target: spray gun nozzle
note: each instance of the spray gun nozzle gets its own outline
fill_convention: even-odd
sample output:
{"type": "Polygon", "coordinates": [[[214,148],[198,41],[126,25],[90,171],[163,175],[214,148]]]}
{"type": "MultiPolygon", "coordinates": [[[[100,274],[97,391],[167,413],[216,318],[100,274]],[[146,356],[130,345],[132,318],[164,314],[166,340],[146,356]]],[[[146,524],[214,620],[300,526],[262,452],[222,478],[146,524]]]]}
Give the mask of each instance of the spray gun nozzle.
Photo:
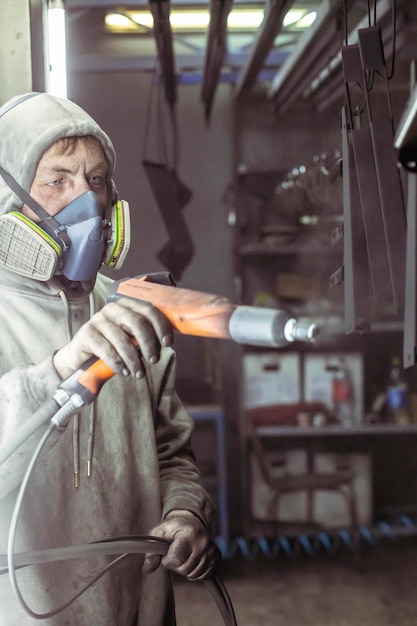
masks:
{"type": "Polygon", "coordinates": [[[313,342],[319,334],[319,329],[316,323],[312,322],[309,320],[299,320],[292,318],[287,321],[284,331],[284,334],[288,342],[296,341],[313,342]]]}
{"type": "Polygon", "coordinates": [[[294,341],[312,342],[318,334],[318,326],[310,321],[298,320],[291,316],[284,310],[247,306],[239,306],[234,311],[229,322],[229,331],[232,339],[238,343],[261,346],[274,347],[282,347],[294,341]]]}

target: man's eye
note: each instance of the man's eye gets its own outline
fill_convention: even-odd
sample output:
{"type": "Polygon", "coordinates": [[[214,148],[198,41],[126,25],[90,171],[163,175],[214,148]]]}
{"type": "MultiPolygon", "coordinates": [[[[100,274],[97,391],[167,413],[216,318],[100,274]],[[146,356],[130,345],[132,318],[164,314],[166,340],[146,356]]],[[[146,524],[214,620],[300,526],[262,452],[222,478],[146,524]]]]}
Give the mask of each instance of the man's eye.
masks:
{"type": "Polygon", "coordinates": [[[55,187],[59,186],[62,182],[62,179],[57,179],[52,181],[48,183],[46,184],[51,187],[55,187]]]}
{"type": "Polygon", "coordinates": [[[92,184],[94,186],[102,186],[105,182],[105,180],[103,176],[92,176],[90,179],[90,184],[92,184]]]}

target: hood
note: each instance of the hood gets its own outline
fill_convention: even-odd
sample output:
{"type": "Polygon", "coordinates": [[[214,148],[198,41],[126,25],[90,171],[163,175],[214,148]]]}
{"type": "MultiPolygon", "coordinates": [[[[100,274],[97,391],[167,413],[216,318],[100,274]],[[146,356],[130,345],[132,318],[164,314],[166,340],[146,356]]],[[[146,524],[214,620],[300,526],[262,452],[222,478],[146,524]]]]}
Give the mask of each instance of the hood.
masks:
{"type": "MultiPolygon", "coordinates": [[[[114,194],[115,188],[112,178],[115,166],[115,152],[111,140],[90,115],[73,102],[44,93],[18,95],[0,108],[0,166],[13,177],[29,193],[40,160],[45,151],[58,140],[65,137],[91,135],[99,140],[109,164],[109,183],[114,194]]],[[[0,214],[21,209],[23,203],[8,186],[0,175],[0,214]]]]}

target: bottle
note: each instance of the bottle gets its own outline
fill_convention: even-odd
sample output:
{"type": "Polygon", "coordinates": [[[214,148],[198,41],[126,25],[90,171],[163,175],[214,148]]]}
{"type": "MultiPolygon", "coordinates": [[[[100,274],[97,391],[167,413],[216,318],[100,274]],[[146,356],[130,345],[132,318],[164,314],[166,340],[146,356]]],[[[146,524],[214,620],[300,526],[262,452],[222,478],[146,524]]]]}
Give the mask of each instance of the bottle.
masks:
{"type": "Polygon", "coordinates": [[[398,357],[393,357],[391,363],[391,368],[389,372],[388,378],[386,398],[388,416],[388,421],[400,424],[409,424],[408,395],[408,386],[401,363],[401,359],[398,357]]]}
{"type": "Polygon", "coordinates": [[[340,364],[335,367],[332,383],[332,395],[333,409],[336,417],[341,425],[348,427],[353,426],[355,420],[354,411],[354,389],[350,371],[344,359],[342,357],[340,364]]]}

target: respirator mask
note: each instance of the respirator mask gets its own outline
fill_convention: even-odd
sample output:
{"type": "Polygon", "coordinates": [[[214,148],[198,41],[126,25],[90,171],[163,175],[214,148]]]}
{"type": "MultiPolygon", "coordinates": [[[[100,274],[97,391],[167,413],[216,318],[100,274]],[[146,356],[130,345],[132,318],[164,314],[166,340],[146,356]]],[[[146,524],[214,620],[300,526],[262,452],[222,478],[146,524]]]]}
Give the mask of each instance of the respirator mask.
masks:
{"type": "Polygon", "coordinates": [[[107,219],[103,217],[96,194],[92,191],[85,192],[52,217],[8,174],[0,167],[0,173],[6,182],[25,204],[29,206],[41,220],[38,224],[18,211],[13,211],[0,217],[0,265],[18,274],[42,281],[47,281],[54,276],[63,276],[72,281],[86,281],[93,280],[102,264],[119,270],[128,252],[130,244],[130,216],[128,203],[122,200],[115,203],[111,209],[111,214],[107,219]]]}

